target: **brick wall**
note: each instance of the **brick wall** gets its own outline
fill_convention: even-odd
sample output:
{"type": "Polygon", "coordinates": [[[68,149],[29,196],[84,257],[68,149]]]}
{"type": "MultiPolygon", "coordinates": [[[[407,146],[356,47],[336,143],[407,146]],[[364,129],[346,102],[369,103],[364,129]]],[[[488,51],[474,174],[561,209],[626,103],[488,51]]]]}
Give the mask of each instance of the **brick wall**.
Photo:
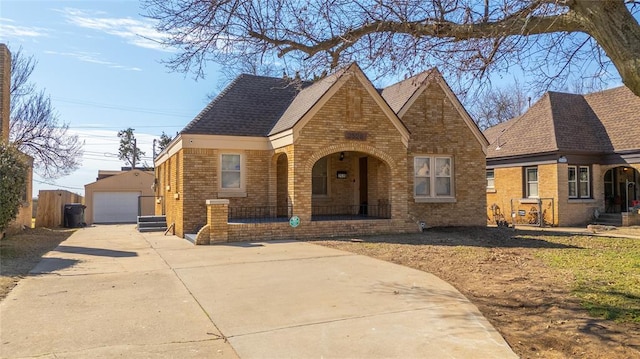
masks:
{"type": "Polygon", "coordinates": [[[594,211],[597,209],[604,212],[604,188],[603,179],[604,173],[601,169],[600,165],[595,164],[591,166],[591,199],[568,199],[568,164],[563,164],[558,164],[558,223],[562,226],[582,226],[587,224],[593,219],[594,211]]]}
{"type": "Polygon", "coordinates": [[[216,170],[218,161],[218,151],[211,149],[202,149],[186,148],[182,150],[183,154],[183,183],[189,184],[182,187],[183,221],[183,230],[177,235],[181,236],[185,233],[197,233],[198,230],[207,223],[207,214],[206,199],[216,198],[216,186],[218,175],[216,170]]]}
{"type": "MultiPolygon", "coordinates": [[[[592,198],[586,199],[568,199],[568,164],[564,163],[538,165],[539,197],[543,198],[543,210],[547,210],[546,217],[551,224],[561,226],[581,226],[586,224],[592,219],[595,209],[604,212],[604,187],[603,180],[605,171],[616,166],[602,166],[595,164],[591,166],[591,190],[592,198]],[[553,209],[550,205],[551,201],[546,198],[553,198],[553,209]]],[[[495,192],[487,192],[487,216],[489,223],[494,224],[490,207],[495,203],[505,214],[506,219],[511,223],[510,214],[510,200],[524,197],[524,168],[515,166],[506,168],[494,168],[495,184],[495,192]]],[[[522,209],[517,205],[514,210],[522,209]]]]}
{"type": "MultiPolygon", "coordinates": [[[[511,216],[511,211],[519,212],[519,210],[529,212],[536,204],[532,201],[519,201],[525,197],[524,168],[519,166],[499,168],[494,168],[494,175],[495,191],[486,192],[487,204],[487,221],[491,224],[495,224],[492,211],[492,206],[497,206],[509,223],[513,223],[511,216]]],[[[542,205],[545,216],[545,220],[557,226],[559,218],[558,185],[559,178],[556,164],[541,164],[533,167],[537,167],[538,171],[538,189],[539,197],[543,199],[542,205]]],[[[520,222],[527,218],[519,218],[520,222]]]]}
{"type": "Polygon", "coordinates": [[[486,158],[480,143],[454,106],[447,98],[441,88],[435,84],[430,84],[404,115],[402,119],[411,133],[407,158],[407,168],[406,173],[408,185],[406,190],[409,206],[409,216],[416,221],[425,221],[428,226],[470,225],[471,226],[486,224],[485,213],[486,201],[485,190],[486,186],[485,173],[486,158]],[[455,203],[415,203],[414,198],[414,155],[447,155],[453,158],[453,174],[455,197],[455,203]]]}
{"type": "MultiPolygon", "coordinates": [[[[429,225],[480,225],[485,223],[484,210],[485,206],[484,179],[485,158],[480,144],[453,105],[447,101],[440,87],[433,85],[404,117],[411,133],[408,155],[402,135],[380,105],[354,75],[300,128],[296,128],[295,144],[269,151],[243,150],[245,185],[244,193],[230,194],[219,190],[219,157],[223,149],[183,149],[159,166],[158,173],[170,173],[168,181],[172,192],[180,192],[179,200],[167,193],[165,206],[169,223],[176,222],[176,236],[195,232],[207,223],[207,212],[205,203],[206,199],[224,198],[229,200],[229,208],[240,206],[271,206],[287,204],[293,207],[293,213],[301,218],[307,229],[298,231],[312,237],[328,233],[347,233],[350,228],[359,233],[417,231],[414,220],[407,221],[409,211],[413,217],[426,218],[429,225]],[[413,200],[413,168],[413,154],[450,154],[455,160],[454,174],[456,203],[415,204],[413,200]],[[312,205],[360,205],[360,165],[361,158],[366,158],[368,185],[366,199],[369,205],[390,204],[392,220],[378,221],[350,221],[334,230],[335,223],[311,222],[312,205]],[[312,196],[312,167],[322,157],[328,158],[328,194],[324,196],[312,196]],[[336,171],[346,171],[347,179],[337,179],[336,171]],[[347,132],[365,134],[356,138],[346,136],[347,132]],[[183,172],[178,171],[180,180],[174,178],[176,164],[183,172]]],[[[281,236],[287,224],[261,224],[257,232],[250,230],[252,225],[232,224],[229,228],[229,239],[260,234],[261,238],[281,236]],[[242,235],[237,232],[243,230],[251,233],[242,235]]]]}
{"type": "Polygon", "coordinates": [[[167,221],[168,225],[174,225],[174,233],[180,237],[184,237],[183,206],[184,201],[183,198],[182,184],[184,180],[183,154],[184,150],[180,150],[166,161],[157,169],[165,175],[163,188],[160,189],[164,202],[167,221]]]}
{"type": "Polygon", "coordinates": [[[401,135],[373,97],[369,96],[361,83],[352,76],[324,105],[302,129],[294,148],[296,162],[294,168],[296,181],[294,185],[294,211],[304,220],[308,220],[312,205],[334,204],[359,205],[359,176],[358,165],[360,158],[367,157],[368,166],[369,200],[386,199],[391,205],[393,218],[406,218],[406,149],[402,142],[401,135]],[[324,198],[311,196],[311,170],[316,161],[325,156],[329,156],[328,175],[329,181],[329,195],[324,198]],[[346,131],[366,134],[366,139],[346,139],[346,131]],[[336,179],[337,170],[347,171],[347,179],[336,179]],[[340,152],[345,152],[345,158],[340,162],[339,157],[340,152]],[[384,184],[379,183],[384,179],[389,180],[384,184]],[[387,178],[378,177],[379,173],[387,178]],[[379,170],[380,166],[386,169],[379,170]]]}
{"type": "Polygon", "coordinates": [[[493,214],[492,207],[496,206],[496,211],[499,211],[509,223],[512,223],[511,218],[511,199],[516,198],[518,199],[523,197],[523,171],[521,167],[509,167],[507,168],[494,168],[494,175],[495,190],[486,193],[487,199],[487,215],[488,223],[495,224],[493,214]]]}
{"type": "Polygon", "coordinates": [[[282,240],[341,237],[359,235],[366,235],[400,233],[415,233],[417,229],[416,225],[403,220],[356,220],[352,221],[326,221],[304,222],[298,227],[294,229],[287,222],[271,223],[241,224],[228,224],[228,238],[229,242],[246,241],[282,240]]]}

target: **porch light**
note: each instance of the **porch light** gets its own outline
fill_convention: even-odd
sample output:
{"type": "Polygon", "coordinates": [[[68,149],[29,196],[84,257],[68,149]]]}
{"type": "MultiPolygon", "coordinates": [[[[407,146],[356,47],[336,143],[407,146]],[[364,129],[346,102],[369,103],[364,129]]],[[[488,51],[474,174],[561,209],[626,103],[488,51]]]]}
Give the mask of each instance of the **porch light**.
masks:
{"type": "Polygon", "coordinates": [[[339,156],[339,160],[342,161],[344,160],[345,156],[344,152],[341,152],[339,156]]]}

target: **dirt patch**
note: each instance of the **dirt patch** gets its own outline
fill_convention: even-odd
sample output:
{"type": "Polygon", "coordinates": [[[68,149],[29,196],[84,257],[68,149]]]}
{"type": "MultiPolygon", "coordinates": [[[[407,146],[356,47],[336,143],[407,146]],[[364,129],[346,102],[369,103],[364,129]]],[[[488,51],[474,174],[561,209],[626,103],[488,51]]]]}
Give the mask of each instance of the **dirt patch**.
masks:
{"type": "Polygon", "coordinates": [[[17,283],[28,274],[30,270],[36,266],[44,254],[54,249],[64,240],[72,234],[75,230],[52,230],[44,228],[28,229],[18,234],[6,237],[5,239],[0,240],[0,300],[4,299],[17,283]]]}
{"type": "MultiPolygon", "coordinates": [[[[365,255],[432,273],[451,284],[472,301],[501,334],[519,356],[525,358],[640,358],[640,323],[623,323],[591,317],[572,293],[574,278],[565,271],[546,264],[539,254],[542,251],[579,249],[577,244],[590,238],[566,233],[557,233],[491,228],[459,229],[433,229],[421,234],[360,237],[355,242],[349,239],[313,241],[317,244],[365,255]],[[549,240],[550,236],[563,236],[561,240],[549,240]]],[[[631,233],[640,235],[640,230],[631,233]]]]}

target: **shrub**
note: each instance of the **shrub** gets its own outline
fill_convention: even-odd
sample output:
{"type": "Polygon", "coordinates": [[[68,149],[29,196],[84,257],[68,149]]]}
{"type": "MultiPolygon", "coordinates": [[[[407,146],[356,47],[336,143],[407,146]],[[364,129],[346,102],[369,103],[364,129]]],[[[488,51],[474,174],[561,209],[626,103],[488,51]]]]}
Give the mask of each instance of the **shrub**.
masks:
{"type": "Polygon", "coordinates": [[[11,220],[15,219],[24,196],[26,188],[27,174],[28,166],[24,155],[18,151],[11,145],[4,144],[0,143],[0,233],[4,232],[11,220]]]}

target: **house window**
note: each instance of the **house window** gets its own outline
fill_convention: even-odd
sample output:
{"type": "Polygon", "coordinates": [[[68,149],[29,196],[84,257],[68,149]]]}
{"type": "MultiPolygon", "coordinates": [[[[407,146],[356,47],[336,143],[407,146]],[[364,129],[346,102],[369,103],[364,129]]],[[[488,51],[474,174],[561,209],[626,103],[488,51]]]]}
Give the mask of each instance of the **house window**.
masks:
{"type": "Polygon", "coordinates": [[[312,195],[328,195],[327,186],[327,182],[328,178],[327,174],[328,172],[328,168],[327,157],[323,157],[316,162],[313,167],[312,172],[312,195]]]}
{"type": "Polygon", "coordinates": [[[588,166],[568,166],[568,192],[569,198],[590,198],[590,170],[588,166]]]}
{"type": "Polygon", "coordinates": [[[486,183],[487,190],[495,190],[495,176],[494,169],[487,169],[486,172],[486,177],[487,185],[486,183]]]}
{"type": "Polygon", "coordinates": [[[525,169],[526,193],[526,197],[531,198],[535,198],[539,197],[538,190],[538,167],[527,167],[525,169]]]}
{"type": "Polygon", "coordinates": [[[452,165],[452,157],[434,157],[427,156],[423,157],[414,157],[414,195],[417,197],[452,197],[453,193],[452,178],[451,173],[453,172],[452,165]]]}
{"type": "Polygon", "coordinates": [[[221,154],[221,189],[241,189],[241,156],[238,154],[221,154]]]}

